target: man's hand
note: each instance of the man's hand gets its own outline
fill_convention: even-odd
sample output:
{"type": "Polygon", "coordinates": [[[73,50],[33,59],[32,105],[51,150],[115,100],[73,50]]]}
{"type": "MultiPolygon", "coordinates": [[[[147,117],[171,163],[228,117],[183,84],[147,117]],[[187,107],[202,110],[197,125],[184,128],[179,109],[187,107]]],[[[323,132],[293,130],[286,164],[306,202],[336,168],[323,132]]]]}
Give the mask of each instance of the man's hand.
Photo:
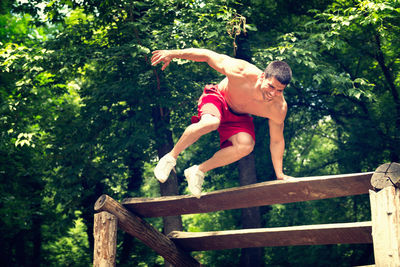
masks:
{"type": "Polygon", "coordinates": [[[164,64],[161,69],[164,70],[169,64],[173,58],[169,50],[157,50],[152,52],[153,56],[152,55],[151,62],[152,66],[154,66],[161,62],[165,63],[164,64]]]}
{"type": "Polygon", "coordinates": [[[282,174],[278,176],[277,175],[277,180],[287,180],[294,179],[294,177],[285,175],[286,174],[282,174]]]}

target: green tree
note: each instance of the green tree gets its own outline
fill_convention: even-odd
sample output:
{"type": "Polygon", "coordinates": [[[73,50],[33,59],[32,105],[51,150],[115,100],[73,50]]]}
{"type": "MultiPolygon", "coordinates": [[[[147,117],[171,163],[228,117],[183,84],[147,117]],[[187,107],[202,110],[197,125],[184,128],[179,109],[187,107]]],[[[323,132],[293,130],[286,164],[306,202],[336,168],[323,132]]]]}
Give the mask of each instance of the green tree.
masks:
{"type": "MultiPolygon", "coordinates": [[[[151,50],[202,47],[233,56],[245,57],[262,69],[273,59],[284,59],[293,67],[294,82],[284,91],[290,109],[285,124],[286,153],[284,159],[285,172],[296,177],[372,170],[385,161],[398,161],[399,151],[399,70],[399,3],[391,1],[279,1],[175,1],[169,0],[147,1],[60,1],[2,2],[0,22],[0,98],[1,118],[0,155],[1,241],[4,246],[0,259],[10,265],[90,265],[93,248],[92,232],[93,204],[99,195],[106,193],[118,199],[128,196],[155,196],[161,194],[184,194],[187,186],[181,173],[185,167],[210,157],[219,148],[215,132],[205,137],[181,155],[172,184],[160,189],[152,174],[157,157],[165,153],[188,124],[204,85],[221,79],[220,75],[205,64],[177,60],[163,72],[149,65],[151,50]],[[228,27],[238,13],[247,19],[247,35],[227,34],[228,27]]],[[[261,227],[369,220],[368,199],[364,196],[330,200],[261,207],[261,227]]],[[[264,250],[264,265],[286,266],[327,265],[340,259],[343,266],[371,264],[371,245],[332,246],[269,248],[264,250]]],[[[200,231],[234,229],[242,225],[238,211],[226,211],[221,213],[183,216],[183,229],[200,231]]],[[[161,265],[163,260],[139,242],[120,233],[118,247],[118,266],[147,265],[161,265]]],[[[268,132],[266,119],[255,118],[257,142],[254,155],[259,181],[273,179],[274,175],[269,155],[268,132]]],[[[239,185],[239,173],[235,164],[211,171],[205,182],[204,191],[210,191],[239,185]]],[[[240,265],[239,252],[234,250],[195,253],[202,263],[213,266],[240,265]]],[[[151,219],[158,230],[163,228],[162,219],[151,219]]],[[[180,221],[178,217],[172,227],[179,227],[180,221]]]]}
{"type": "MultiPolygon", "coordinates": [[[[61,120],[58,129],[62,129],[61,124],[70,124],[69,128],[55,135],[54,155],[55,165],[61,166],[55,170],[51,184],[57,192],[58,202],[71,203],[69,213],[77,209],[81,210],[85,222],[88,226],[88,236],[91,230],[92,205],[100,193],[109,193],[117,198],[127,195],[134,196],[142,183],[143,165],[155,156],[154,151],[163,151],[163,142],[172,136],[168,129],[171,124],[182,128],[181,121],[188,118],[186,105],[170,110],[176,103],[190,101],[194,103],[201,91],[195,92],[190,86],[198,86],[196,81],[188,81],[186,73],[194,67],[189,65],[181,72],[172,72],[166,75],[153,70],[148,62],[150,50],[160,48],[168,41],[169,46],[183,48],[187,42],[201,39],[206,31],[202,28],[190,34],[190,30],[198,19],[211,30],[215,29],[208,38],[214,37],[225,30],[225,20],[229,12],[217,3],[211,3],[206,6],[195,3],[180,3],[161,1],[157,2],[105,3],[98,9],[87,3],[70,14],[56,40],[47,42],[48,48],[55,51],[52,55],[53,69],[58,76],[66,81],[72,79],[78,87],[79,96],[78,115],[68,120],[61,120]],[[212,17],[219,17],[220,22],[209,25],[212,17]],[[180,12],[176,13],[176,7],[187,7],[180,12]],[[168,20],[163,19],[166,14],[171,14],[168,20]],[[170,124],[169,119],[176,120],[170,124]]],[[[131,260],[132,248],[123,242],[120,264],[134,264],[131,260]]],[[[173,189],[174,194],[178,193],[178,189],[173,189]]],[[[129,238],[123,238],[128,242],[129,238]]]]}
{"type": "Polygon", "coordinates": [[[0,150],[1,204],[2,221],[1,225],[3,250],[1,256],[1,260],[8,265],[21,266],[39,266],[43,258],[42,253],[42,247],[48,237],[43,231],[43,225],[51,225],[53,219],[57,216],[57,212],[52,209],[52,198],[46,198],[46,182],[48,178],[49,163],[49,155],[47,154],[49,134],[57,108],[63,104],[64,95],[66,87],[58,86],[52,87],[53,75],[46,70],[45,50],[41,47],[40,42],[49,31],[29,25],[31,19],[28,15],[22,16],[12,16],[4,13],[1,17],[1,22],[8,27],[2,27],[0,60],[1,134],[0,150]]]}

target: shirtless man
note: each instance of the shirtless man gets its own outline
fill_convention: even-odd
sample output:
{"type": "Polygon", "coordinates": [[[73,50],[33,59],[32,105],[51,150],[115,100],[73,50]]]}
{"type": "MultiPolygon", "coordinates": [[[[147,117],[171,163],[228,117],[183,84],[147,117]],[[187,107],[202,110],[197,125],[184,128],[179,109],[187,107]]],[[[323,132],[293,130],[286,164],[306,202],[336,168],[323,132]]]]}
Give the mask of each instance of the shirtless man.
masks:
{"type": "Polygon", "coordinates": [[[154,171],[156,178],[162,183],[166,181],[172,169],[175,165],[177,157],[182,151],[195,142],[202,136],[214,130],[219,130],[221,149],[214,154],[211,158],[200,164],[192,166],[184,171],[188,184],[189,191],[199,199],[205,173],[212,169],[230,164],[246,156],[254,149],[255,141],[254,124],[249,114],[269,118],[270,144],[271,156],[277,179],[282,180],[290,178],[283,173],[282,166],[285,142],[283,134],[285,117],[287,112],[287,104],[282,93],[292,76],[291,68],[283,61],[275,61],[268,65],[264,72],[255,66],[243,60],[237,59],[205,49],[190,48],[181,50],[160,50],[154,51],[151,61],[153,66],[163,61],[162,71],[168,66],[172,59],[176,58],[208,63],[209,66],[226,76],[218,85],[207,85],[198,103],[198,116],[192,118],[192,124],[186,128],[183,134],[171,151],[161,158],[154,171]]]}

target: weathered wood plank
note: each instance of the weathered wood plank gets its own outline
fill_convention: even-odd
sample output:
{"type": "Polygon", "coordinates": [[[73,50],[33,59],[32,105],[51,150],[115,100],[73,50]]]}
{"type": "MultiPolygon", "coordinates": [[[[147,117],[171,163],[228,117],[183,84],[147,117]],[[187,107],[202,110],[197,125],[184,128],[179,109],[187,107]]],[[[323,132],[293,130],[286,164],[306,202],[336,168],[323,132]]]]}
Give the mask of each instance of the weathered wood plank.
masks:
{"type": "Polygon", "coordinates": [[[370,191],[371,214],[372,222],[372,229],[374,250],[375,262],[377,266],[400,266],[400,189],[391,186],[385,188],[377,193],[373,191],[370,191]]]}
{"type": "Polygon", "coordinates": [[[208,193],[203,193],[200,199],[188,195],[184,196],[171,196],[155,198],[128,198],[123,200],[122,203],[126,208],[143,217],[159,217],[210,212],[222,210],[236,209],[252,207],[295,202],[330,198],[354,195],[367,194],[369,189],[372,189],[370,182],[373,172],[364,173],[298,178],[284,181],[276,180],[239,187],[216,191],[208,193]]]}
{"type": "Polygon", "coordinates": [[[155,251],[170,263],[176,266],[200,266],[200,264],[186,252],[169,239],[169,238],[158,231],[143,219],[131,213],[119,203],[107,195],[102,195],[96,202],[94,207],[95,211],[106,211],[114,215],[118,220],[118,226],[124,231],[137,238],[155,251]]]}
{"type": "Polygon", "coordinates": [[[176,231],[172,232],[168,235],[171,240],[186,250],[195,251],[215,250],[254,247],[281,246],[310,245],[339,244],[372,243],[371,228],[371,222],[358,222],[354,223],[329,224],[321,225],[299,226],[256,229],[235,230],[210,232],[180,232],[176,231]]]}

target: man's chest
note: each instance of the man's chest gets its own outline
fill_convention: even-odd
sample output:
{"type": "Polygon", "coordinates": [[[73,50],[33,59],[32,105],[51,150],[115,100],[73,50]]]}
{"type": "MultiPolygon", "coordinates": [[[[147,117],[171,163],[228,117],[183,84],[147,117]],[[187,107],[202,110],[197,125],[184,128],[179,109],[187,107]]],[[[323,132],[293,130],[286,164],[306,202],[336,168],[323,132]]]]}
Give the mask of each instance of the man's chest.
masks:
{"type": "Polygon", "coordinates": [[[276,112],[275,110],[276,108],[274,103],[269,103],[265,101],[259,96],[250,91],[245,92],[245,90],[237,91],[232,90],[228,92],[227,97],[227,102],[230,107],[236,112],[241,113],[245,113],[263,117],[271,118],[276,112]]]}

